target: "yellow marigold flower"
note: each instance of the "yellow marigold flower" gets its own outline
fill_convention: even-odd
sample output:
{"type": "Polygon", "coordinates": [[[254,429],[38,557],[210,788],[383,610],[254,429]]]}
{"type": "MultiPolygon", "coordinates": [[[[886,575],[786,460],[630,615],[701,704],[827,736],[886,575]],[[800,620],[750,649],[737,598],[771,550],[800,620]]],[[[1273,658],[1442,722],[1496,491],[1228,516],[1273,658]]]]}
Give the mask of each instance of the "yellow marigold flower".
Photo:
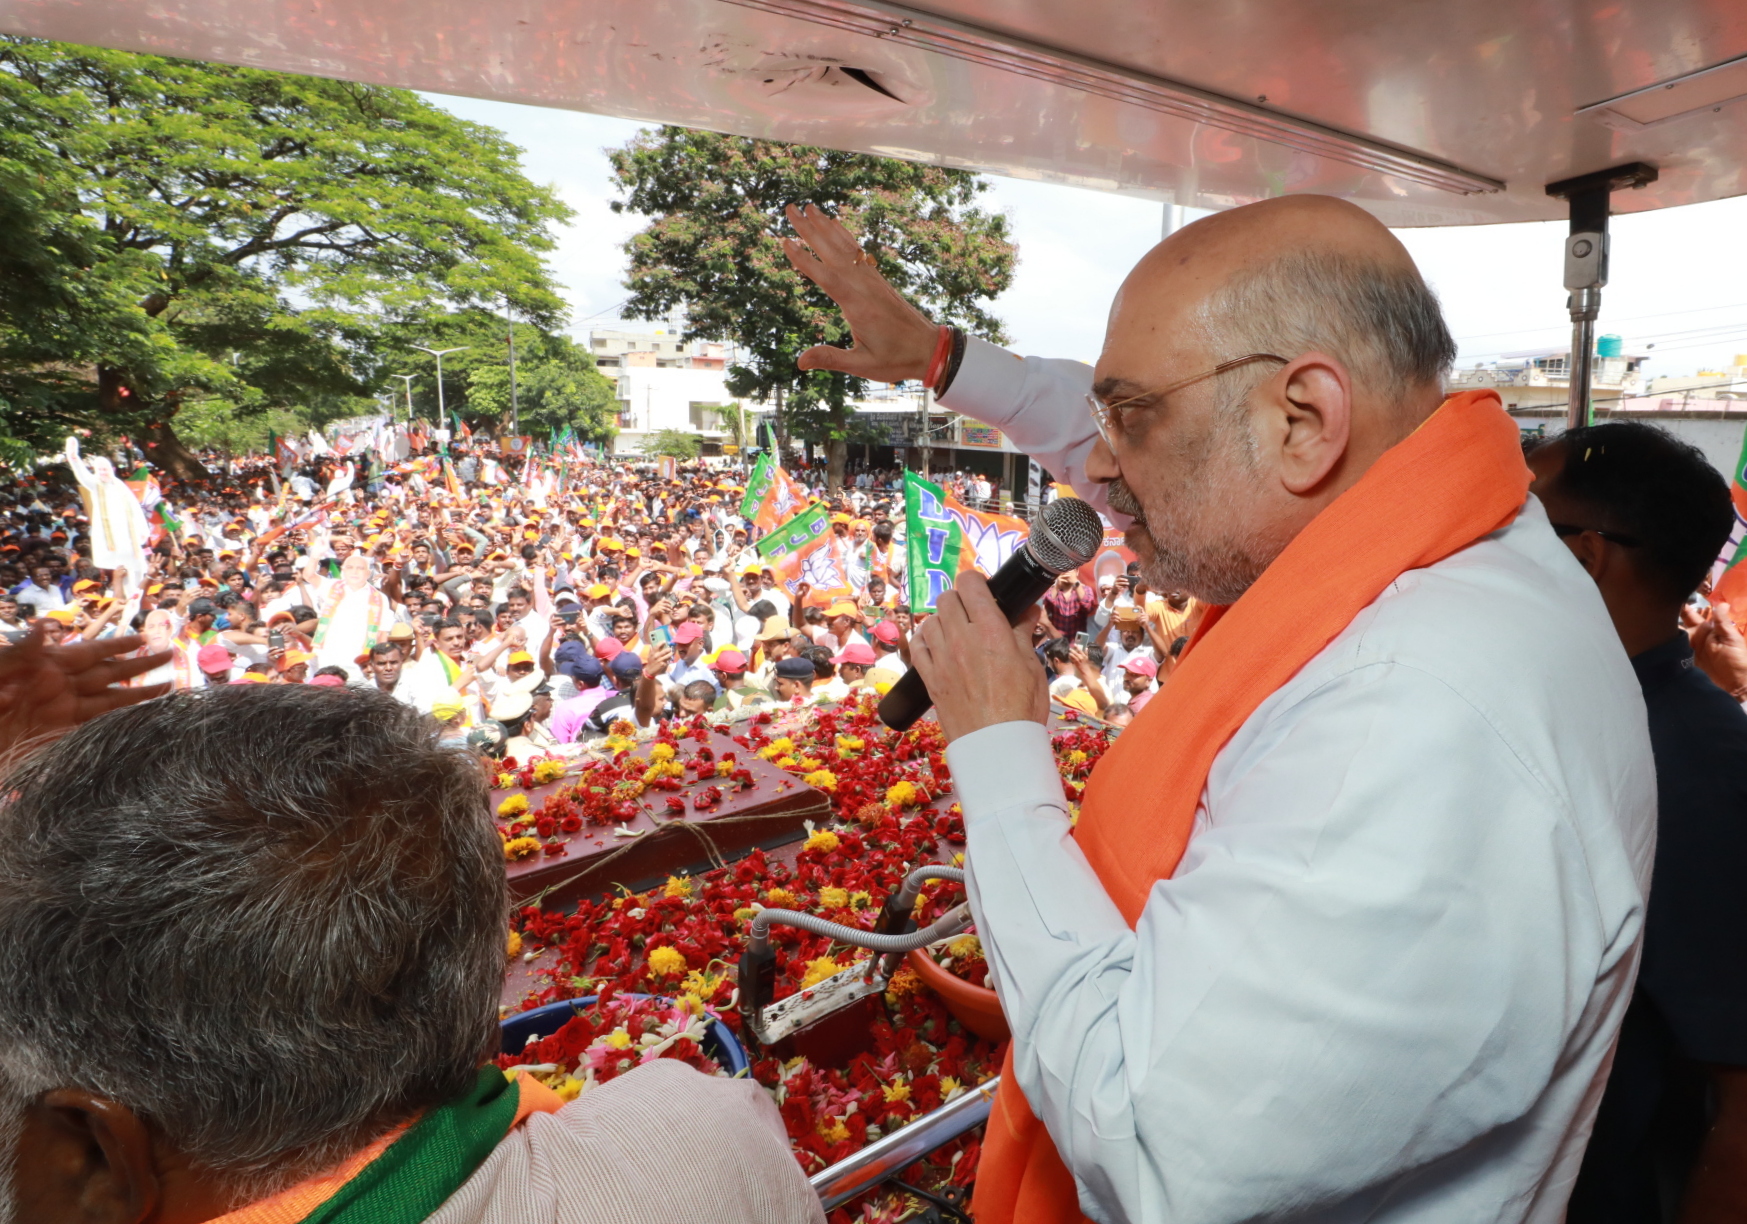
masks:
{"type": "Polygon", "coordinates": [[[982,956],[982,951],[979,938],[974,934],[967,934],[954,939],[948,946],[948,952],[955,959],[965,959],[982,956]]]}
{"type": "Polygon", "coordinates": [[[661,765],[651,765],[642,775],[641,780],[644,785],[648,785],[664,775],[661,765]]]}
{"type": "Polygon", "coordinates": [[[671,760],[675,757],[676,751],[673,745],[665,743],[655,743],[650,750],[650,760],[658,762],[663,762],[671,760]]]}
{"type": "Polygon", "coordinates": [[[823,769],[818,769],[804,775],[802,780],[809,786],[828,791],[834,791],[837,784],[836,775],[831,771],[823,769]]]}
{"type": "Polygon", "coordinates": [[[628,719],[617,719],[610,724],[609,731],[612,735],[623,737],[635,737],[635,725],[628,719]]]}
{"type": "Polygon", "coordinates": [[[894,808],[900,808],[914,806],[919,800],[919,793],[914,784],[906,780],[901,780],[888,788],[885,795],[886,804],[894,808]]]}
{"type": "Polygon", "coordinates": [[[575,1100],[581,1093],[584,1087],[584,1082],[574,1077],[567,1076],[561,1084],[557,1085],[554,1090],[561,1100],[568,1102],[575,1100]]]}
{"type": "Polygon", "coordinates": [[[836,743],[839,750],[848,753],[859,752],[865,748],[865,741],[857,736],[836,736],[836,743]]]}
{"type": "Polygon", "coordinates": [[[683,1010],[692,1015],[702,1015],[704,1011],[704,1001],[697,994],[689,992],[683,992],[676,999],[676,1005],[683,1010]]]}
{"type": "Polygon", "coordinates": [[[653,976],[664,977],[681,975],[686,972],[689,966],[684,954],[675,948],[668,946],[663,946],[650,951],[648,955],[649,972],[653,976]]]}
{"type": "Polygon", "coordinates": [[[767,903],[773,907],[791,906],[795,900],[794,894],[784,888],[776,887],[768,890],[766,896],[767,903]]]}
{"type": "Polygon", "coordinates": [[[791,769],[795,767],[796,761],[793,756],[784,755],[778,758],[774,763],[780,768],[787,769],[791,769]]]}
{"type": "Polygon", "coordinates": [[[508,932],[506,944],[506,956],[512,959],[520,955],[523,950],[523,938],[519,932],[513,929],[508,932]]]}
{"type": "Polygon", "coordinates": [[[634,1042],[625,1028],[619,1028],[608,1034],[602,1039],[605,1045],[612,1049],[623,1050],[630,1049],[634,1042]]]}
{"type": "Polygon", "coordinates": [[[535,764],[533,774],[536,784],[544,785],[556,781],[564,776],[566,767],[562,761],[548,759],[535,764]]]}
{"type": "Polygon", "coordinates": [[[845,889],[838,887],[826,887],[820,890],[819,897],[821,906],[828,909],[843,908],[849,906],[849,893],[845,889]]]}
{"type": "Polygon", "coordinates": [[[664,895],[669,898],[690,898],[693,894],[693,882],[689,877],[681,876],[669,876],[665,882],[664,895]]]}
{"type": "Polygon", "coordinates": [[[504,852],[507,860],[517,860],[538,854],[541,848],[541,842],[535,837],[518,837],[508,840],[504,845],[504,852]]]}
{"type": "Polygon", "coordinates": [[[842,967],[832,957],[822,957],[809,961],[801,983],[803,989],[810,987],[836,974],[842,967]]]}
{"type": "Polygon", "coordinates": [[[902,965],[887,983],[886,997],[894,1006],[907,997],[914,994],[922,988],[922,980],[908,965],[902,965]]]}
{"type": "Polygon", "coordinates": [[[816,1128],[821,1137],[830,1143],[837,1143],[845,1141],[850,1137],[850,1133],[844,1122],[840,1119],[830,1119],[829,1123],[823,1120],[817,1124],[816,1128]]]}
{"type": "Polygon", "coordinates": [[[735,766],[733,762],[726,760],[721,760],[716,763],[715,772],[715,776],[720,777],[724,777],[728,776],[734,772],[735,766]]]}
{"type": "Polygon", "coordinates": [[[615,753],[629,749],[635,746],[635,740],[625,735],[611,734],[603,742],[603,746],[610,752],[615,753]]]}
{"type": "Polygon", "coordinates": [[[883,1090],[884,1101],[888,1104],[900,1103],[908,1100],[911,1094],[911,1088],[908,1083],[901,1080],[885,1086],[883,1090]]]}
{"type": "Polygon", "coordinates": [[[771,742],[770,747],[776,754],[781,755],[792,753],[795,749],[795,745],[791,737],[783,736],[771,742]]]}
{"type": "Polygon", "coordinates": [[[664,775],[670,777],[683,777],[686,771],[684,763],[677,760],[672,760],[664,763],[659,767],[664,775]]]}
{"type": "Polygon", "coordinates": [[[1088,755],[1085,751],[1076,749],[1069,752],[1067,759],[1067,763],[1071,766],[1076,766],[1084,764],[1088,759],[1088,755]]]}
{"type": "Polygon", "coordinates": [[[870,906],[872,902],[871,893],[864,890],[854,892],[849,896],[850,904],[853,908],[860,909],[870,906]]]}
{"type": "Polygon", "coordinates": [[[516,778],[514,774],[509,772],[501,772],[496,775],[493,785],[495,789],[507,789],[516,785],[516,778]]]}
{"type": "Polygon", "coordinates": [[[840,839],[836,833],[829,830],[816,830],[810,834],[804,845],[804,850],[810,851],[831,852],[839,849],[840,839]]]}
{"type": "Polygon", "coordinates": [[[796,763],[796,767],[803,772],[811,772],[817,770],[821,767],[822,763],[819,759],[811,757],[800,757],[796,763]]]}
{"type": "Polygon", "coordinates": [[[687,973],[681,988],[687,994],[701,999],[707,999],[713,995],[724,979],[724,975],[712,974],[698,970],[692,970],[687,973]]]}
{"type": "Polygon", "coordinates": [[[952,1076],[943,1076],[938,1083],[943,1100],[959,1090],[962,1086],[961,1082],[952,1076]]]}
{"type": "Polygon", "coordinates": [[[529,802],[526,796],[520,793],[507,797],[497,808],[498,817],[509,819],[516,817],[528,812],[530,807],[529,802]]]}
{"type": "Polygon", "coordinates": [[[759,911],[749,906],[737,908],[733,915],[736,922],[743,923],[748,922],[754,919],[759,911]]]}

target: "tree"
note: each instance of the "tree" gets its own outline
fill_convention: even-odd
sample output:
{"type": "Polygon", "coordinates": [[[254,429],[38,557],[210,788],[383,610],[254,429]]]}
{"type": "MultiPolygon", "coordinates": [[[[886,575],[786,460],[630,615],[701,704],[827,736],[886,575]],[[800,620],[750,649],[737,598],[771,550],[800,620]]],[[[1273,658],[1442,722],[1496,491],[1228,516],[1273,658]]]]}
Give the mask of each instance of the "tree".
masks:
{"type": "Polygon", "coordinates": [[[564,312],[541,258],[553,246],[549,228],[570,210],[520,172],[515,147],[490,128],[457,119],[404,90],[13,38],[0,38],[0,217],[10,229],[0,271],[7,320],[0,324],[0,393],[9,431],[46,447],[74,423],[142,440],[157,463],[180,475],[201,474],[170,423],[184,403],[213,400],[243,415],[287,407],[326,419],[355,413],[381,385],[381,329],[508,297],[519,317],[550,327],[564,312]]]}
{"type": "Polygon", "coordinates": [[[864,382],[835,372],[796,370],[795,357],[814,343],[848,343],[848,329],[830,300],[789,267],[778,236],[792,233],[782,211],[787,204],[810,201],[836,213],[877,262],[883,275],[933,317],[998,342],[1003,339],[999,322],[980,305],[1008,288],[1016,255],[1003,216],[985,213],[973,205],[986,184],[968,172],[865,155],[670,127],[641,133],[610,155],[616,181],[625,196],[611,207],[654,218],[629,244],[631,298],[623,312],[632,317],[656,319],[683,305],[687,313],[686,339],[734,339],[747,359],[729,373],[732,394],[777,402],[779,424],[827,446],[831,487],[840,486],[853,425],[848,401],[864,392],[864,382]]]}
{"type": "MultiPolygon", "coordinates": [[[[517,328],[516,396],[521,432],[538,436],[572,429],[579,438],[605,442],[616,434],[617,401],[614,383],[600,373],[591,354],[565,336],[537,334],[532,328],[517,328]]],[[[512,417],[508,361],[475,364],[467,372],[467,411],[476,416],[489,416],[503,433],[508,431],[512,417]]]]}
{"type": "Polygon", "coordinates": [[[676,429],[663,429],[648,435],[642,442],[643,453],[650,456],[669,456],[685,461],[696,459],[701,451],[702,440],[699,435],[676,429]]]}

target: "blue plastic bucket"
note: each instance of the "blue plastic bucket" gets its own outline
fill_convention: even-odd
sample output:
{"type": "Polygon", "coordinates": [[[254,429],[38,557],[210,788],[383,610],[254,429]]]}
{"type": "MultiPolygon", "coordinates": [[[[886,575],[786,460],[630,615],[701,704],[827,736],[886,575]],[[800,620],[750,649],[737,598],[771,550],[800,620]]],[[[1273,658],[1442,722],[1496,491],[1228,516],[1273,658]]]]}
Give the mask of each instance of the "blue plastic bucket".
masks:
{"type": "MultiPolygon", "coordinates": [[[[581,1011],[597,1002],[598,994],[552,1003],[508,1017],[501,1022],[501,1050],[506,1053],[519,1054],[530,1039],[550,1036],[581,1011]]],[[[700,1044],[706,1053],[721,1065],[730,1077],[747,1073],[750,1065],[747,1054],[730,1028],[712,1016],[700,1044]]],[[[615,997],[643,999],[657,997],[645,994],[622,994],[615,997]]]]}

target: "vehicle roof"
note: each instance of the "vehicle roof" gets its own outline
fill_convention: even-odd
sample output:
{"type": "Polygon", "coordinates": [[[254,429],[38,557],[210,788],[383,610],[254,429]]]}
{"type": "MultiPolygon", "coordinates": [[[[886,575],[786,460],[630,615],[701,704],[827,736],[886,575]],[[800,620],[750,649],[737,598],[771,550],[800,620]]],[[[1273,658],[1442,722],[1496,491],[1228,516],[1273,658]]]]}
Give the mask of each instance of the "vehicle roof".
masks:
{"type": "Polygon", "coordinates": [[[1747,186],[1747,5],[1735,0],[1640,0],[1534,5],[1508,0],[933,0],[926,11],[869,0],[376,0],[0,0],[0,28],[13,33],[615,115],[916,159],[1205,207],[1225,207],[1284,192],[1320,191],[1356,200],[1391,225],[1449,225],[1564,217],[1566,205],[1545,195],[1544,184],[1628,161],[1659,167],[1658,182],[1614,196],[1617,213],[1730,197],[1747,186]]]}

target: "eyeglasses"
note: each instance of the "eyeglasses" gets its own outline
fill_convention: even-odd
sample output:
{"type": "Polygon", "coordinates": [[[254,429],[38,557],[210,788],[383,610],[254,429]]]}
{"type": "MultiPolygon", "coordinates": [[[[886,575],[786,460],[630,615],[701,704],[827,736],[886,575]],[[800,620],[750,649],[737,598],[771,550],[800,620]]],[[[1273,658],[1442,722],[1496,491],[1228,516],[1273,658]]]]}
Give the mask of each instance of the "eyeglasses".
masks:
{"type": "Polygon", "coordinates": [[[1556,522],[1550,524],[1558,537],[1563,538],[1588,532],[1592,532],[1605,540],[1627,547],[1642,547],[1642,541],[1630,535],[1597,528],[1556,522]]]}
{"type": "Polygon", "coordinates": [[[1121,412],[1144,406],[1137,401],[1148,400],[1155,404],[1171,394],[1194,384],[1257,360],[1269,360],[1287,364],[1291,360],[1274,354],[1257,352],[1223,362],[1211,369],[1158,390],[1145,392],[1108,404],[1094,394],[1085,395],[1094,423],[1107,446],[1114,448],[1115,438],[1123,429],[1121,412]]]}

